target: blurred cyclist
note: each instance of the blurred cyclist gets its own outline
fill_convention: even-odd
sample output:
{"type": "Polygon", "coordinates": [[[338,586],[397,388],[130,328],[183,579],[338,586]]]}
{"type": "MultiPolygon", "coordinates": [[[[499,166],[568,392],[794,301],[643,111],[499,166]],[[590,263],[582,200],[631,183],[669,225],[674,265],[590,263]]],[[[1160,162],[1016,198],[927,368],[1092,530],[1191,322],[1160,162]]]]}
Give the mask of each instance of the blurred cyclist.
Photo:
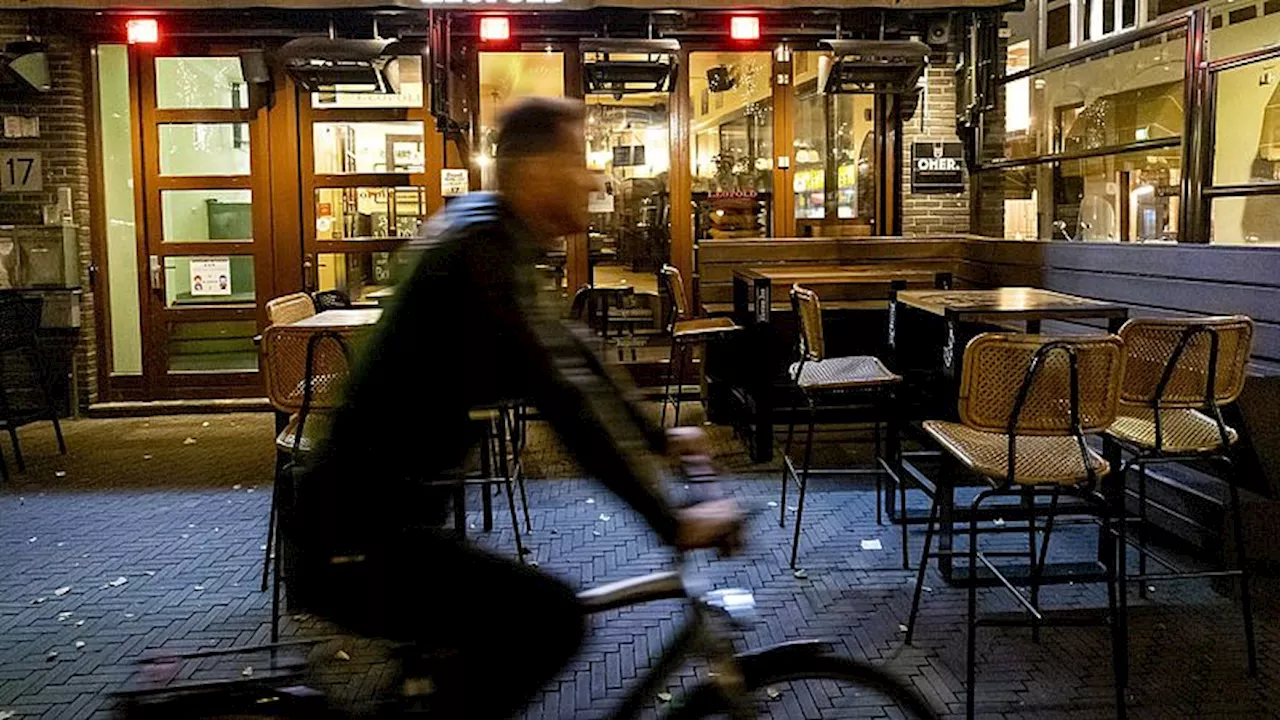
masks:
{"type": "Polygon", "coordinates": [[[558,579],[458,542],[442,530],[450,492],[425,487],[462,465],[475,442],[468,410],[506,399],[523,398],[532,402],[587,473],[601,480],[647,520],[664,541],[685,550],[731,543],[742,517],[731,501],[706,502],[683,510],[672,509],[659,486],[667,440],[662,430],[647,423],[584,340],[559,321],[559,306],[539,294],[534,266],[558,237],[587,231],[587,195],[596,182],[584,162],[584,106],[573,100],[529,99],[506,112],[497,140],[496,171],[500,192],[461,196],[430,220],[410,250],[419,255],[361,356],[320,458],[299,484],[293,509],[283,514],[291,605],[332,619],[355,632],[418,643],[449,658],[438,700],[450,715],[472,718],[507,717],[515,713],[575,654],[582,640],[584,622],[573,591],[558,579]]]}

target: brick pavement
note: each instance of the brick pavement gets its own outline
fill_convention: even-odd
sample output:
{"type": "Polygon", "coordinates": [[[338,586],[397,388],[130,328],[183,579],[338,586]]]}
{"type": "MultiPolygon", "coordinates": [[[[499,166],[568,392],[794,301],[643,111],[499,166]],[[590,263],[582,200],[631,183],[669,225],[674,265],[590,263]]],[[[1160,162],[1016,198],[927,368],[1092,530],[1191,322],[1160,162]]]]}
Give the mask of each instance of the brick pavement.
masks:
{"type": "MultiPolygon", "coordinates": [[[[155,648],[185,650],[261,642],[268,637],[268,595],[257,591],[268,501],[269,446],[270,419],[260,415],[69,422],[70,459],[54,457],[48,433],[34,428],[22,432],[32,468],[0,491],[0,716],[73,718],[109,715],[109,693],[131,677],[134,659],[155,648]]],[[[900,629],[910,602],[911,575],[898,569],[898,532],[874,523],[874,499],[863,483],[825,481],[811,485],[802,560],[809,578],[797,580],[786,567],[790,533],[766,518],[754,522],[747,551],[731,560],[695,556],[691,565],[718,585],[748,586],[756,592],[760,619],[740,637],[744,648],[813,635],[833,639],[840,652],[885,663],[950,714],[963,710],[964,595],[931,574],[915,647],[903,648],[900,629]],[[862,550],[862,540],[880,539],[882,550],[862,550]]],[[[1260,617],[1262,678],[1246,679],[1238,612],[1232,604],[1191,582],[1161,587],[1148,605],[1132,600],[1132,717],[1274,717],[1280,714],[1275,653],[1279,624],[1269,612],[1260,617]]],[[[1110,646],[1105,628],[1048,629],[1037,646],[1025,630],[987,631],[980,637],[979,711],[986,718],[1112,717],[1110,646]]],[[[541,567],[580,587],[671,567],[673,559],[638,519],[598,484],[576,480],[543,480],[529,484],[535,531],[529,541],[541,567]]],[[[528,718],[595,718],[604,717],[678,627],[684,609],[673,601],[598,615],[584,650],[528,710],[528,718]]],[[[380,644],[346,637],[320,646],[323,687],[345,698],[366,699],[391,676],[380,644]],[[351,660],[330,660],[338,648],[351,660]]],[[[875,696],[825,683],[783,687],[777,701],[762,700],[763,718],[894,717],[875,696]]],[[[729,483],[735,495],[760,504],[777,498],[777,476],[741,475],[729,483]]],[[[1104,595],[1095,587],[1064,587],[1046,593],[1046,605],[1103,607],[1104,595]]],[[[1092,548],[1092,534],[1080,528],[1055,538],[1055,553],[1065,556],[1092,548]]],[[[286,615],[283,632],[290,637],[319,636],[331,631],[316,619],[286,615]]],[[[499,513],[495,531],[477,540],[498,552],[512,553],[510,530],[499,513]]],[[[263,657],[195,665],[195,677],[238,671],[243,663],[266,664],[263,657]]],[[[695,681],[698,668],[685,668],[673,678],[672,692],[695,681]]],[[[1004,597],[983,594],[983,608],[1011,608],[1004,597]]]]}

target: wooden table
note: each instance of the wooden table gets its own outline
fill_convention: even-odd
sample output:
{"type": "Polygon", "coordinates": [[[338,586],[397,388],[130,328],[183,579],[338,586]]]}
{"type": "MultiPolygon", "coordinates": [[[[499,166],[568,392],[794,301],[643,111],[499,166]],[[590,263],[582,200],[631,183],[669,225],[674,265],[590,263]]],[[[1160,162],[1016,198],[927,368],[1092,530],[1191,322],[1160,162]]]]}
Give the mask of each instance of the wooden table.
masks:
{"type": "MultiPolygon", "coordinates": [[[[1128,306],[1024,286],[982,290],[897,291],[891,304],[888,327],[888,344],[895,357],[896,368],[902,368],[899,332],[905,313],[914,312],[943,321],[940,360],[944,381],[931,394],[950,404],[931,409],[936,413],[948,408],[953,414],[959,389],[957,367],[962,367],[961,355],[969,337],[989,325],[1008,326],[1023,322],[1026,333],[1040,333],[1042,320],[1106,319],[1108,332],[1117,332],[1128,316],[1128,306]]],[[[939,519],[937,536],[939,569],[947,580],[969,582],[971,574],[969,568],[953,568],[952,558],[945,554],[953,549],[954,522],[968,522],[967,512],[957,512],[954,483],[929,478],[912,458],[939,457],[937,450],[909,453],[893,452],[894,464],[890,471],[910,477],[926,489],[939,494],[939,519]]],[[[1095,562],[1053,563],[1045,568],[1044,583],[1082,581],[1099,571],[1095,562]]],[[[925,523],[929,519],[923,514],[896,513],[891,491],[886,497],[886,509],[895,522],[925,523]]],[[[992,521],[1000,512],[989,509],[979,516],[992,521]]],[[[1007,576],[1025,575],[1030,569],[1014,568],[1007,576]]]]}
{"type": "Polygon", "coordinates": [[[1023,322],[1027,333],[1039,333],[1044,320],[1106,319],[1108,323],[1108,332],[1117,332],[1128,316],[1128,306],[1030,287],[1004,287],[984,290],[908,290],[896,292],[890,307],[888,331],[888,346],[896,350],[897,342],[896,331],[902,311],[909,308],[942,318],[945,322],[945,336],[942,344],[941,363],[943,371],[949,376],[955,375],[959,328],[962,323],[978,323],[1000,325],[1023,322]]]}
{"type": "Polygon", "coordinates": [[[289,324],[290,327],[305,327],[319,330],[335,328],[348,328],[375,325],[382,315],[382,308],[355,308],[353,309],[341,309],[327,310],[289,324]]]}
{"type": "MultiPolygon", "coordinates": [[[[924,270],[869,266],[792,266],[783,265],[741,268],[734,271],[734,310],[736,316],[745,321],[767,323],[775,309],[788,309],[790,300],[775,303],[773,297],[773,285],[789,288],[793,283],[810,288],[837,286],[885,286],[886,293],[894,283],[900,283],[899,287],[904,288],[909,284],[931,283],[936,288],[950,287],[951,273],[936,273],[924,270]]],[[[879,307],[883,307],[880,300],[872,300],[879,307]]]]}

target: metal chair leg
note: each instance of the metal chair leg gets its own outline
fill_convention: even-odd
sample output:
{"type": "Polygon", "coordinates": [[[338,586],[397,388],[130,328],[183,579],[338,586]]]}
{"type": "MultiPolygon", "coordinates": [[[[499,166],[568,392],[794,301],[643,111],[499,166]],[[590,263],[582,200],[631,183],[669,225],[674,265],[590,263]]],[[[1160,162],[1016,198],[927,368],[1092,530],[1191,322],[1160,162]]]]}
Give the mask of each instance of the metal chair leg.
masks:
{"type": "Polygon", "coordinates": [[[674,399],[674,413],[673,426],[679,427],[683,383],[683,374],[685,367],[685,357],[689,347],[684,343],[680,343],[678,355],[678,362],[675,380],[676,391],[674,399]]]}
{"type": "MultiPolygon", "coordinates": [[[[1147,573],[1147,548],[1148,526],[1147,499],[1147,476],[1146,463],[1137,463],[1138,471],[1138,509],[1139,519],[1138,542],[1138,569],[1139,575],[1145,577],[1147,573]]],[[[1145,599],[1148,594],[1146,581],[1139,583],[1139,596],[1145,599]]]]}
{"type": "MultiPolygon", "coordinates": [[[[1023,489],[1022,502],[1023,509],[1027,514],[1028,536],[1028,563],[1029,575],[1032,575],[1031,584],[1032,605],[1038,608],[1038,603],[1036,599],[1038,595],[1038,585],[1034,575],[1037,564],[1037,532],[1035,512],[1035,499],[1029,487],[1023,489]]],[[[1040,636],[1038,624],[1032,619],[1032,633],[1033,641],[1038,643],[1040,636]]]]}
{"type": "Polygon", "coordinates": [[[790,456],[795,426],[795,417],[797,409],[793,404],[789,412],[788,432],[785,440],[782,465],[782,488],[779,506],[779,527],[785,527],[786,500],[789,484],[792,478],[790,456]]]}
{"type": "MultiPolygon", "coordinates": [[[[273,560],[272,604],[271,633],[273,643],[279,642],[279,637],[280,599],[282,571],[281,573],[282,552],[275,552],[276,557],[273,560]]],[[[269,552],[272,545],[268,545],[269,552]]]]}
{"type": "Polygon", "coordinates": [[[977,510],[983,496],[979,495],[970,509],[969,528],[969,546],[968,550],[969,568],[967,612],[966,679],[966,716],[968,720],[973,720],[975,713],[977,606],[977,577],[978,573],[977,530],[977,510]]]}
{"type": "Polygon", "coordinates": [[[671,393],[671,388],[677,349],[679,344],[673,337],[668,362],[661,414],[660,424],[665,428],[665,422],[668,404],[672,402],[671,393]]]}
{"type": "MultiPolygon", "coordinates": [[[[1127,668],[1127,629],[1124,622],[1120,617],[1119,596],[1124,593],[1124,587],[1120,584],[1116,553],[1104,553],[1104,557],[1108,558],[1107,583],[1109,610],[1111,616],[1113,667],[1118,719],[1123,720],[1127,717],[1126,698],[1127,668]]],[[[1103,528],[1108,537],[1114,537],[1111,533],[1111,519],[1104,513],[1103,520],[1103,528]]],[[[1122,537],[1119,544],[1125,544],[1122,537]]],[[[1051,514],[1048,522],[1052,522],[1051,514]]],[[[1053,500],[1057,500],[1056,493],[1053,500]]]]}
{"type": "Polygon", "coordinates": [[[1117,676],[1121,687],[1127,689],[1128,677],[1128,605],[1127,552],[1128,544],[1126,534],[1127,511],[1124,506],[1124,499],[1122,494],[1119,499],[1119,507],[1114,518],[1119,527],[1114,544],[1119,607],[1115,621],[1118,625],[1118,630],[1123,650],[1119,657],[1120,664],[1117,676]]]}
{"type": "Polygon", "coordinates": [[[939,506],[937,496],[935,495],[931,509],[918,571],[911,609],[908,621],[905,642],[909,646],[912,642],[915,625],[917,618],[932,541],[935,533],[935,525],[939,512],[939,506]]]}
{"type": "MultiPolygon", "coordinates": [[[[1039,593],[1040,585],[1047,559],[1047,553],[1053,528],[1060,495],[1060,488],[1055,487],[1051,499],[1047,518],[1044,526],[1043,537],[1041,541],[1038,560],[1034,561],[1030,575],[1030,598],[1032,606],[1039,609],[1039,593]]],[[[1038,624],[1033,626],[1033,640],[1038,643],[1040,639],[1040,628],[1038,624]]]]}
{"type": "Polygon", "coordinates": [[[522,542],[519,518],[516,506],[514,495],[513,483],[509,477],[503,483],[506,493],[518,557],[523,562],[527,551],[522,542]]]}
{"type": "Polygon", "coordinates": [[[0,480],[8,481],[10,477],[7,460],[6,460],[2,451],[0,451],[0,480]]]}
{"type": "Polygon", "coordinates": [[[906,486],[900,472],[895,479],[898,488],[899,498],[898,508],[902,538],[903,566],[903,570],[909,570],[909,541],[906,486]]]}
{"type": "Polygon", "coordinates": [[[809,408],[809,421],[804,463],[800,481],[800,486],[790,566],[794,570],[796,566],[798,554],[798,544],[800,539],[802,518],[807,487],[807,481],[810,469],[816,418],[816,412],[812,400],[806,396],[806,400],[809,408]]]}
{"type": "MultiPolygon", "coordinates": [[[[1246,555],[1238,486],[1235,482],[1234,474],[1228,474],[1228,481],[1232,511],[1233,532],[1237,564],[1240,575],[1241,602],[1248,659],[1248,668],[1250,676],[1257,676],[1257,656],[1250,587],[1250,571],[1246,555]]],[[[1226,464],[1229,469],[1234,468],[1228,460],[1226,464]]]]}
{"type": "Polygon", "coordinates": [[[874,446],[874,454],[873,461],[876,471],[875,491],[876,495],[876,519],[877,525],[883,526],[883,504],[884,474],[879,465],[882,450],[881,441],[881,431],[879,417],[879,408],[877,408],[877,417],[873,424],[874,446]]]}
{"type": "Polygon", "coordinates": [[[261,588],[263,592],[268,591],[269,576],[272,560],[273,547],[275,540],[275,534],[277,515],[277,503],[280,491],[280,486],[284,479],[278,473],[273,487],[271,504],[269,512],[268,529],[264,553],[261,588]]]}

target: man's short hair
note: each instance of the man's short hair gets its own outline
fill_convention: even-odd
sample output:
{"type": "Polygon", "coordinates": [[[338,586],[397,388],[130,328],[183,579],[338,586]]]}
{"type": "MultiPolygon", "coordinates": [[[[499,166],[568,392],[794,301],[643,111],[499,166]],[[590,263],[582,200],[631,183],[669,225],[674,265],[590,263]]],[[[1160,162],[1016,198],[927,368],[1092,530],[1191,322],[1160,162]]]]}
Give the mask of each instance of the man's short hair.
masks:
{"type": "Polygon", "coordinates": [[[527,98],[515,102],[504,111],[500,117],[496,146],[496,159],[499,170],[499,183],[504,172],[504,166],[509,167],[512,161],[550,153],[560,149],[571,140],[573,126],[583,123],[585,115],[582,103],[578,100],[555,98],[527,98]]]}

